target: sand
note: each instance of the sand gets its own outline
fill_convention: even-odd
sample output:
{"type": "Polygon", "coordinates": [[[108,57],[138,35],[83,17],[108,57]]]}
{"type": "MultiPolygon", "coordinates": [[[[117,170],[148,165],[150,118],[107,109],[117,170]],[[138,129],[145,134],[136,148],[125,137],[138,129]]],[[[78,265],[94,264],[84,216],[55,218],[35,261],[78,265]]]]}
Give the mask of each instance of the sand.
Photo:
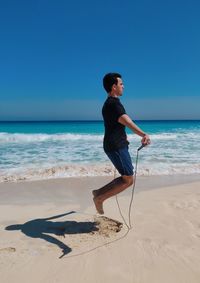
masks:
{"type": "MultiPolygon", "coordinates": [[[[92,199],[91,191],[103,185],[111,179],[110,177],[88,177],[13,183],[0,183],[0,190],[0,277],[1,283],[18,282],[75,282],[132,283],[136,282],[147,283],[200,282],[200,176],[141,177],[137,179],[131,216],[132,224],[132,229],[128,230],[121,217],[114,197],[105,202],[104,209],[106,214],[102,217],[96,214],[92,199]]],[[[120,207],[127,223],[128,221],[128,208],[131,192],[131,188],[119,195],[120,207]]]]}

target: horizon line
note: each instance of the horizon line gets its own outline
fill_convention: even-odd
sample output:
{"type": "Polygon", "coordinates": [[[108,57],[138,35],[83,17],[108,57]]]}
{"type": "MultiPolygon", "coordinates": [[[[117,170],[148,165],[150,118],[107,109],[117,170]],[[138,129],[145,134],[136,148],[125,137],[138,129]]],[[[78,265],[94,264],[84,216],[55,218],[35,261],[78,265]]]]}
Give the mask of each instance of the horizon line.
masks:
{"type": "MultiPolygon", "coordinates": [[[[87,120],[83,119],[69,119],[67,120],[0,120],[0,123],[15,123],[13,122],[21,123],[25,122],[26,123],[31,122],[35,123],[33,122],[103,122],[103,119],[99,120],[93,119],[90,120],[86,119],[87,120]]],[[[135,119],[132,121],[142,121],[147,122],[166,121],[200,121],[200,119],[135,119]]]]}

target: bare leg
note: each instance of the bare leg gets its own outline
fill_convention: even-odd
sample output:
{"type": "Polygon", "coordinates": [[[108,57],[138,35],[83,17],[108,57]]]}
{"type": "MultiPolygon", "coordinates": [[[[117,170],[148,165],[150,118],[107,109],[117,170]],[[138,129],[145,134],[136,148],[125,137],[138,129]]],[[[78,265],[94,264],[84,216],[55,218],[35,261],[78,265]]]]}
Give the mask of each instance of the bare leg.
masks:
{"type": "Polygon", "coordinates": [[[134,177],[132,176],[122,176],[113,180],[113,181],[101,188],[92,192],[94,197],[93,199],[98,213],[100,214],[104,214],[103,207],[103,202],[107,199],[121,192],[133,184],[134,177]]]}

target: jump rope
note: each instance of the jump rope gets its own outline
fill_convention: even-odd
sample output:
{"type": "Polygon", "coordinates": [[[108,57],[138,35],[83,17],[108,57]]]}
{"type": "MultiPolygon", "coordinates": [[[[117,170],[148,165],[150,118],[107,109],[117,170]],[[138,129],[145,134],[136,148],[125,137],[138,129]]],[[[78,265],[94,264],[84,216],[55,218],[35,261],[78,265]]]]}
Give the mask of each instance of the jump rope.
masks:
{"type": "MultiPolygon", "coordinates": [[[[139,156],[139,152],[142,148],[146,146],[145,144],[142,144],[137,150],[135,165],[135,178],[132,189],[131,193],[131,197],[129,205],[128,214],[128,224],[124,217],[121,210],[117,195],[115,196],[120,215],[127,229],[126,233],[120,237],[111,241],[105,243],[95,247],[91,249],[80,253],[65,257],[66,259],[69,258],[75,257],[87,254],[99,248],[106,246],[123,239],[123,238],[127,237],[128,234],[132,228],[131,217],[131,212],[133,201],[135,189],[137,173],[138,160],[139,156]]],[[[66,255],[64,252],[59,258],[61,258],[60,259],[66,255]]],[[[115,180],[116,173],[116,169],[115,167],[114,174],[114,178],[115,180]]]]}
{"type": "MultiPolygon", "coordinates": [[[[128,214],[128,224],[126,221],[124,216],[123,216],[119,203],[117,194],[115,197],[116,197],[116,200],[120,215],[124,223],[128,230],[128,232],[132,229],[131,216],[131,212],[133,200],[135,188],[137,173],[137,168],[138,162],[139,152],[142,148],[146,146],[145,144],[142,144],[137,150],[135,165],[135,178],[132,189],[131,193],[131,197],[129,205],[128,214]]],[[[114,180],[116,176],[116,169],[115,167],[114,174],[114,180]]]]}

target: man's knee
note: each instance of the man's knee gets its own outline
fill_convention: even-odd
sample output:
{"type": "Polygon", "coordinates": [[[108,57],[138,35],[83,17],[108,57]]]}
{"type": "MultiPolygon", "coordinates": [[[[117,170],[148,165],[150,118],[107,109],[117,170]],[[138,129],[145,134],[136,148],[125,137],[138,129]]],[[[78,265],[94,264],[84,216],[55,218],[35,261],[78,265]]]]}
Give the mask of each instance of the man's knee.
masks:
{"type": "Polygon", "coordinates": [[[122,177],[124,181],[127,185],[127,186],[131,186],[133,184],[134,180],[134,176],[122,176],[122,177]]]}

